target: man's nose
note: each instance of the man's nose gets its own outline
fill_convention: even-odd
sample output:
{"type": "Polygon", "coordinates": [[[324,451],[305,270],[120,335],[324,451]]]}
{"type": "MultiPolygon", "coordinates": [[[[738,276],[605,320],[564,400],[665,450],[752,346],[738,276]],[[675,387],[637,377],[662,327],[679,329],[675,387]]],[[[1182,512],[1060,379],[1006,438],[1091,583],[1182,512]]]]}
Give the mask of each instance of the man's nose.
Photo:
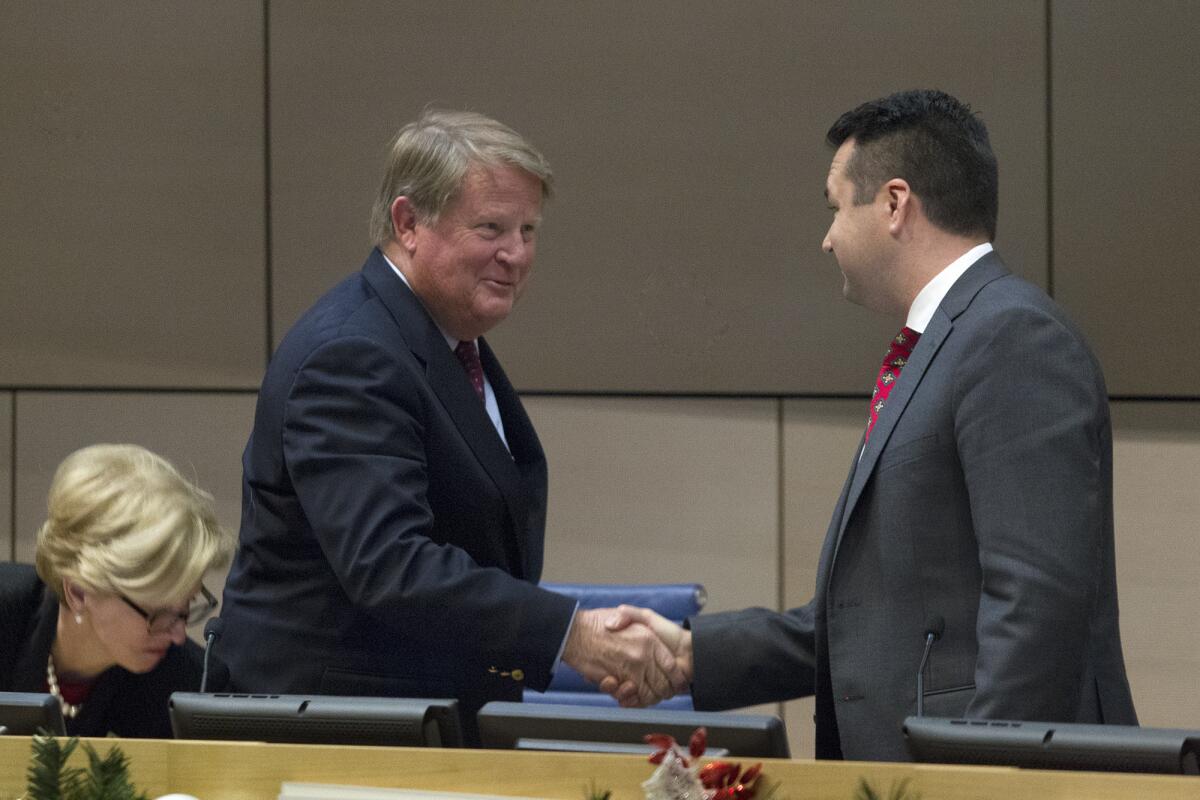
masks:
{"type": "Polygon", "coordinates": [[[497,253],[497,260],[503,263],[512,263],[519,264],[528,261],[531,256],[532,250],[531,243],[525,240],[524,236],[518,231],[506,237],[497,253]]]}

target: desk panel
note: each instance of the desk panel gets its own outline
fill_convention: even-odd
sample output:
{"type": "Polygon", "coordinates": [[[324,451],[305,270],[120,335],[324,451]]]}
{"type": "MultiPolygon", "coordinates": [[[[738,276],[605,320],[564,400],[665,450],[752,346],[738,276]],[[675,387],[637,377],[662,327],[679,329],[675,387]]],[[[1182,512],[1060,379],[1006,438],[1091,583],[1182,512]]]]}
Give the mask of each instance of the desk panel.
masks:
{"type": "MultiPolygon", "coordinates": [[[[132,762],[132,777],[139,789],[154,797],[170,792],[184,792],[206,800],[275,800],[283,781],[309,781],[578,800],[593,779],[598,788],[612,790],[613,800],[642,798],[640,783],[651,774],[651,766],[640,756],[395,748],[339,747],[238,743],[125,740],[118,743],[132,762]]],[[[863,777],[882,795],[897,781],[909,779],[909,788],[926,800],[1005,800],[1042,797],[1100,800],[1196,800],[1200,778],[1053,772],[1000,768],[902,764],[764,760],[765,775],[781,783],[779,796],[797,800],[852,799],[863,777]]],[[[24,773],[28,762],[29,739],[0,737],[0,797],[15,796],[24,791],[24,773]]],[[[114,740],[91,740],[103,755],[114,740]]]]}

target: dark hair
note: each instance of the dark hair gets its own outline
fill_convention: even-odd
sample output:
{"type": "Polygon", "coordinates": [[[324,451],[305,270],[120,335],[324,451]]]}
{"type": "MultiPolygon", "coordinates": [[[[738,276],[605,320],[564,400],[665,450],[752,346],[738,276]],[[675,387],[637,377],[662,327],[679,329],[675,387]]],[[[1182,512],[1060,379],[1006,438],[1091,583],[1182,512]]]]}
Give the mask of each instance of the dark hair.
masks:
{"type": "Polygon", "coordinates": [[[964,236],[985,233],[990,240],[995,237],[998,208],[998,167],[984,124],[967,105],[938,90],[910,90],[868,102],[842,115],[827,132],[827,141],[836,148],[852,138],[855,143],[854,154],[844,171],[855,187],[855,205],[871,202],[882,183],[893,178],[904,179],[920,199],[929,220],[941,229],[964,236]]]}

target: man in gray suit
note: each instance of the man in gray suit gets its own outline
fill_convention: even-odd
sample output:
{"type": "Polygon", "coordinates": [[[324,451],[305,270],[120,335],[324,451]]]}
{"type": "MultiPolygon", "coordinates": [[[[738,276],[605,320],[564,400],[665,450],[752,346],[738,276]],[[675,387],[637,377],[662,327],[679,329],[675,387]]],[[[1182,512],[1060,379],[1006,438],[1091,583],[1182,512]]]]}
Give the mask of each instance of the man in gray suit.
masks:
{"type": "MultiPolygon", "coordinates": [[[[614,629],[634,621],[653,626],[688,672],[697,709],[723,709],[816,694],[816,754],[823,758],[908,760],[900,724],[917,709],[916,678],[927,641],[933,641],[924,673],[924,712],[933,716],[1134,724],[1136,719],[1120,647],[1113,539],[1111,429],[1102,372],[1080,332],[1042,291],[1010,273],[992,249],[997,213],[997,167],[984,125],[964,104],[941,92],[911,90],[867,103],[843,115],[827,133],[835,152],[825,188],[834,218],[822,246],[836,257],[844,276],[845,297],[904,323],[881,367],[863,439],[855,452],[820,555],[815,598],[807,605],[782,613],[761,609],[694,617],[683,630],[641,609],[625,608],[608,622],[614,629]]],[[[609,677],[603,687],[633,705],[630,688],[609,677]]]]}

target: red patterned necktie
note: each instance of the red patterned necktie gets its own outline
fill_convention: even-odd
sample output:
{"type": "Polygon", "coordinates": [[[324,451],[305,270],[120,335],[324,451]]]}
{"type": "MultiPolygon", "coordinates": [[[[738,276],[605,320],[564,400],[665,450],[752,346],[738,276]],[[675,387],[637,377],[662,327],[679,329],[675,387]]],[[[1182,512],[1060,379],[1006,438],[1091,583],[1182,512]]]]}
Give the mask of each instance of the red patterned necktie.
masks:
{"type": "Polygon", "coordinates": [[[869,419],[864,442],[868,441],[871,432],[885,403],[903,368],[907,363],[921,335],[905,325],[892,341],[887,354],[882,363],[870,404],[869,419]]]}
{"type": "Polygon", "coordinates": [[[457,345],[454,352],[466,372],[471,384],[481,401],[484,400],[484,374],[476,345],[473,340],[463,340],[457,345]]]}

